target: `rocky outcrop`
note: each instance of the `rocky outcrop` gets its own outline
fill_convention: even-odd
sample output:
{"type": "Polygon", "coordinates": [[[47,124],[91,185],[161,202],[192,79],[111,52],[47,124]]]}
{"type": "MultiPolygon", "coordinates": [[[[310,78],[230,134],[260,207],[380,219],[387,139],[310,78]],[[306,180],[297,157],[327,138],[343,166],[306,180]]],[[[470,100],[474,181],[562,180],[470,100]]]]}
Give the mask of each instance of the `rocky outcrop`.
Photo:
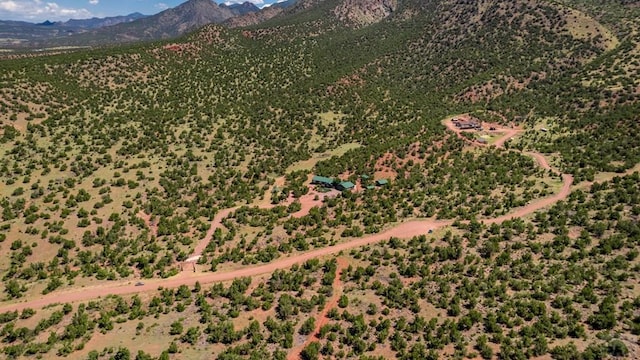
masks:
{"type": "Polygon", "coordinates": [[[271,6],[272,7],[265,8],[257,12],[248,13],[244,15],[231,18],[226,21],[224,24],[232,28],[249,26],[258,24],[270,19],[282,13],[284,9],[279,7],[271,6]]]}
{"type": "Polygon", "coordinates": [[[358,27],[369,25],[380,21],[388,17],[397,10],[398,4],[398,0],[345,0],[334,9],[334,13],[339,20],[347,23],[353,26],[358,27]]]}

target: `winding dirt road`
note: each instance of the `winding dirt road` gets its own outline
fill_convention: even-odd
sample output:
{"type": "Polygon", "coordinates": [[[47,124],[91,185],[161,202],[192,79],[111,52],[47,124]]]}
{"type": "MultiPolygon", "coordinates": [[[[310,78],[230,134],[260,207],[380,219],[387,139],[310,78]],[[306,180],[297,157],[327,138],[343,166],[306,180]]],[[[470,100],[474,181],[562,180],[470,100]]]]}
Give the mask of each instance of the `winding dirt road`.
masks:
{"type": "MultiPolygon", "coordinates": [[[[369,235],[331,246],[293,255],[288,257],[282,257],[268,264],[246,267],[226,272],[214,273],[201,273],[183,272],[174,277],[166,279],[147,279],[143,285],[135,286],[133,281],[108,282],[93,286],[56,292],[26,301],[15,303],[7,303],[0,305],[0,312],[19,310],[26,308],[41,308],[50,304],[72,302],[85,301],[110,295],[123,295],[153,291],[159,287],[174,288],[183,285],[192,286],[197,282],[204,284],[223,281],[227,281],[242,277],[250,277],[270,273],[278,269],[285,269],[308,260],[329,255],[372,244],[394,237],[399,238],[407,238],[427,234],[429,230],[433,230],[451,225],[454,221],[450,220],[419,219],[399,223],[379,233],[369,235]]],[[[537,200],[508,214],[494,218],[479,220],[486,224],[498,223],[514,218],[526,216],[566,198],[570,192],[573,179],[572,175],[562,174],[563,186],[559,192],[551,196],[537,200]]],[[[211,227],[205,239],[210,238],[217,227],[221,226],[221,220],[237,208],[223,209],[213,219],[211,227]]],[[[550,168],[548,163],[542,154],[530,153],[541,167],[550,168]]],[[[196,247],[195,255],[201,253],[208,242],[203,240],[196,247]]],[[[515,134],[508,132],[505,137],[515,136],[515,134]]]]}

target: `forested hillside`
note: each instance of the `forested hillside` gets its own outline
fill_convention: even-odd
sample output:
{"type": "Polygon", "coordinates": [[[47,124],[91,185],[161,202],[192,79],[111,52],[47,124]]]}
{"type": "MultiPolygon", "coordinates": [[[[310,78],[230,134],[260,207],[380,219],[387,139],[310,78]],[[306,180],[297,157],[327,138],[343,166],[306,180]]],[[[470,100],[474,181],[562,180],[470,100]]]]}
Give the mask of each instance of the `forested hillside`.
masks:
{"type": "Polygon", "coordinates": [[[174,41],[43,55],[36,54],[0,59],[0,249],[2,350],[7,358],[64,356],[95,359],[290,358],[524,358],[542,356],[566,359],[640,355],[638,344],[638,174],[640,158],[640,10],[632,1],[528,0],[502,1],[432,0],[364,1],[304,0],[261,24],[240,28],[209,25],[174,41]],[[312,174],[354,183],[354,191],[327,190],[309,185],[312,174]],[[449,126],[457,118],[485,122],[484,130],[454,133],[449,126]],[[212,273],[231,274],[228,283],[200,283],[212,273]],[[74,297],[83,292],[105,295],[113,288],[117,295],[95,299],[74,297]],[[405,229],[425,223],[419,234],[405,229]],[[307,255],[326,248],[320,259],[307,255]]]}

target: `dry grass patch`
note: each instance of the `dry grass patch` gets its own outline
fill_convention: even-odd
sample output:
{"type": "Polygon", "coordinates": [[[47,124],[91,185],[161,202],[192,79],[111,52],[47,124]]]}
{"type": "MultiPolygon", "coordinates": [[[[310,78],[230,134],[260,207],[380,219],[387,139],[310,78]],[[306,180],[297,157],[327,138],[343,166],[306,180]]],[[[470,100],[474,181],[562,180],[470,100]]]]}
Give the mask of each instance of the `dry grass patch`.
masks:
{"type": "Polygon", "coordinates": [[[320,154],[316,153],[313,157],[307,160],[300,161],[290,166],[286,169],[286,173],[302,170],[312,170],[316,163],[334,156],[340,156],[344,155],[347,151],[356,149],[361,147],[362,145],[355,143],[348,143],[340,146],[329,151],[325,153],[320,154]]]}
{"type": "Polygon", "coordinates": [[[592,39],[598,37],[600,38],[600,45],[606,50],[611,50],[617,47],[619,43],[619,41],[615,35],[608,29],[601,24],[595,19],[580,11],[572,8],[566,18],[567,22],[566,28],[573,37],[577,39],[584,40],[592,39]]]}

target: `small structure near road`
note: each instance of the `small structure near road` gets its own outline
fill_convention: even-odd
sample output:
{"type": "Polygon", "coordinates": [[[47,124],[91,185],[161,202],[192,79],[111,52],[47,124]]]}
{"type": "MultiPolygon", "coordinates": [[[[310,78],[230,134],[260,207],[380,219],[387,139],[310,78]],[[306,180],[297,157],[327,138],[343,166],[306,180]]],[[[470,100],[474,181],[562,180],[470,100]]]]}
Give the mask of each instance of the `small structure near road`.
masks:
{"type": "Polygon", "coordinates": [[[355,188],[355,184],[350,181],[343,181],[336,185],[336,188],[341,191],[345,191],[354,189],[355,188]]]}
{"type": "MultiPolygon", "coordinates": [[[[329,189],[335,189],[341,191],[350,191],[356,189],[356,184],[349,180],[337,180],[332,178],[316,175],[314,175],[311,180],[311,184],[317,186],[316,191],[321,192],[326,192],[331,190],[329,189]]],[[[370,177],[366,175],[361,175],[359,179],[363,180],[362,187],[364,189],[371,190],[375,188],[375,186],[384,186],[390,182],[386,179],[379,179],[375,181],[375,185],[367,182],[370,177]]]]}
{"type": "Polygon", "coordinates": [[[311,183],[315,185],[319,185],[328,188],[332,188],[334,185],[334,180],[331,178],[326,177],[322,176],[314,175],[312,179],[311,183]]]}
{"type": "Polygon", "coordinates": [[[455,127],[461,130],[482,130],[482,126],[481,126],[480,122],[475,119],[465,120],[454,118],[452,121],[455,127]]]}

